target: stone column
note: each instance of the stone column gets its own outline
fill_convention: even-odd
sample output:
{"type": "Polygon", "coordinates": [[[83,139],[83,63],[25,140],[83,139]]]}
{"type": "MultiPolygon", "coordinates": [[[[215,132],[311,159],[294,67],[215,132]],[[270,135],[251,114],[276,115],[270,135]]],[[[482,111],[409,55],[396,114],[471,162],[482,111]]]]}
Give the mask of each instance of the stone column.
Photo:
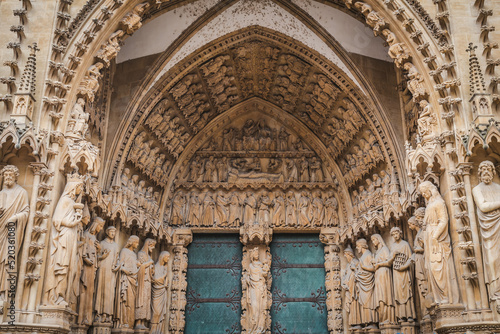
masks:
{"type": "Polygon", "coordinates": [[[179,229],[174,232],[172,239],[173,243],[172,253],[173,252],[172,278],[171,293],[170,316],[169,321],[169,333],[176,334],[184,333],[185,321],[186,294],[187,282],[186,276],[188,263],[187,247],[192,241],[192,232],[188,229],[179,229]]]}
{"type": "Polygon", "coordinates": [[[272,230],[267,223],[260,223],[257,221],[253,223],[243,225],[240,230],[240,240],[244,246],[243,248],[242,269],[242,300],[241,304],[242,310],[241,323],[242,333],[250,333],[254,334],[271,332],[271,316],[270,312],[272,304],[272,299],[271,286],[272,282],[271,269],[271,255],[269,245],[272,239],[272,230]],[[252,291],[249,290],[249,281],[251,280],[253,284],[252,291]],[[268,298],[259,298],[262,294],[268,298]]]}
{"type": "Polygon", "coordinates": [[[321,231],[320,238],[321,242],[325,245],[324,249],[325,255],[325,270],[326,274],[325,281],[325,287],[327,295],[326,305],[328,312],[328,329],[330,334],[339,334],[344,333],[342,309],[341,284],[341,266],[339,254],[340,250],[338,243],[338,234],[335,228],[323,228],[321,231]]]}

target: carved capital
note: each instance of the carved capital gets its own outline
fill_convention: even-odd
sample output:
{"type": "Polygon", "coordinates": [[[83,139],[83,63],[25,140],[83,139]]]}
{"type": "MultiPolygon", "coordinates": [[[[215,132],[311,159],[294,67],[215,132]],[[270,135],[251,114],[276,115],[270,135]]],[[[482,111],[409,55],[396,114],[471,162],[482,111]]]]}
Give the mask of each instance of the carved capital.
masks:
{"type": "Polygon", "coordinates": [[[460,170],[460,174],[463,175],[470,175],[470,173],[473,167],[473,164],[471,163],[467,163],[463,162],[465,163],[460,163],[457,165],[457,169],[460,170]]]}
{"type": "Polygon", "coordinates": [[[45,163],[41,162],[33,162],[29,164],[29,168],[31,168],[32,169],[34,174],[37,175],[42,175],[42,173],[47,167],[47,165],[45,163]]]}
{"type": "Polygon", "coordinates": [[[341,251],[338,245],[339,241],[339,234],[337,229],[333,228],[323,228],[321,231],[319,238],[322,243],[329,246],[337,246],[334,248],[339,249],[335,251],[337,252],[341,251]]]}
{"type": "Polygon", "coordinates": [[[177,246],[187,247],[192,241],[192,234],[191,230],[187,229],[179,229],[174,231],[174,233],[172,237],[172,242],[174,246],[179,247],[177,246]]]}
{"type": "Polygon", "coordinates": [[[260,223],[256,220],[254,223],[244,224],[240,229],[240,240],[244,245],[255,244],[264,244],[268,245],[271,241],[273,232],[272,228],[270,228],[268,224],[260,223]]]}

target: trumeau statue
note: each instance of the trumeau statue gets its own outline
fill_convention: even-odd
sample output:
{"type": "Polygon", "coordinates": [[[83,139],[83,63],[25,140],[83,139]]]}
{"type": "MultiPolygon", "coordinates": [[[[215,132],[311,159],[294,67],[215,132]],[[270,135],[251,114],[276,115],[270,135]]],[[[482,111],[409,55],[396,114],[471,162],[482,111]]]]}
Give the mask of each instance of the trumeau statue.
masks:
{"type": "Polygon", "coordinates": [[[358,265],[355,272],[356,282],[356,289],[358,294],[358,298],[360,306],[361,323],[368,328],[377,328],[376,324],[378,321],[378,316],[376,310],[378,304],[375,299],[374,291],[375,285],[374,267],[373,266],[374,258],[368,247],[367,241],[364,239],[358,239],[356,242],[356,250],[361,254],[358,265]]]}
{"type": "Polygon", "coordinates": [[[360,306],[358,299],[358,295],[356,287],[356,278],[355,273],[359,263],[358,259],[355,256],[354,252],[350,246],[347,246],[344,250],[344,255],[347,259],[347,263],[346,267],[343,272],[342,277],[341,283],[342,287],[345,291],[345,307],[348,314],[348,322],[350,329],[354,330],[357,329],[361,329],[360,306]]]}
{"type": "Polygon", "coordinates": [[[393,282],[389,262],[390,252],[380,234],[372,234],[371,239],[373,244],[377,250],[373,262],[375,273],[375,277],[374,296],[380,324],[391,324],[395,323],[395,310],[394,305],[393,282]]]}
{"type": "Polygon", "coordinates": [[[99,265],[98,266],[97,281],[95,307],[96,315],[96,322],[107,323],[111,323],[114,307],[116,283],[117,283],[117,271],[120,269],[119,264],[119,249],[117,243],[114,241],[116,232],[116,228],[113,226],[109,226],[106,230],[106,238],[100,242],[101,248],[98,254],[99,265]]]}
{"type": "Polygon", "coordinates": [[[97,241],[96,236],[102,229],[104,227],[105,221],[97,216],[83,235],[83,242],[82,253],[83,265],[80,280],[80,291],[79,314],[79,323],[83,325],[90,326],[92,323],[94,289],[96,276],[96,272],[98,267],[98,254],[101,249],[101,244],[97,241]]]}
{"type": "Polygon", "coordinates": [[[450,237],[448,231],[448,215],[446,205],[443,199],[439,193],[436,186],[429,181],[424,181],[419,185],[419,189],[426,201],[427,205],[425,212],[424,221],[426,227],[424,244],[425,248],[424,252],[430,288],[432,292],[436,304],[454,304],[459,303],[458,288],[454,265],[451,250],[450,237]]]}
{"type": "Polygon", "coordinates": [[[245,275],[242,279],[243,284],[246,289],[246,301],[244,301],[247,311],[246,317],[247,325],[246,326],[248,333],[255,334],[266,333],[266,320],[267,298],[268,291],[267,287],[267,283],[270,278],[270,266],[260,261],[258,248],[252,248],[249,252],[250,263],[245,275]]]}
{"type": "Polygon", "coordinates": [[[137,256],[134,250],[139,246],[139,237],[132,235],[129,238],[124,248],[121,250],[120,255],[119,287],[116,291],[116,313],[118,320],[118,328],[125,329],[133,329],[134,326],[137,294],[137,276],[140,264],[137,260],[137,256]]]}
{"type": "Polygon", "coordinates": [[[12,165],[7,165],[2,169],[1,173],[3,177],[3,187],[0,193],[0,240],[2,240],[0,248],[0,300],[6,301],[8,288],[8,271],[14,271],[17,269],[10,264],[8,260],[9,233],[14,232],[15,238],[16,258],[19,259],[18,254],[23,240],[24,232],[30,210],[27,191],[17,184],[17,179],[19,175],[19,171],[17,167],[12,165]]]}
{"type": "Polygon", "coordinates": [[[138,262],[140,267],[137,276],[137,280],[138,284],[137,289],[137,300],[135,310],[136,325],[135,329],[143,330],[147,329],[147,325],[151,318],[151,292],[152,280],[154,269],[154,262],[151,257],[151,252],[155,249],[156,241],[149,238],[145,240],[142,250],[137,253],[138,262]]]}
{"type": "Polygon", "coordinates": [[[489,290],[490,298],[494,300],[500,299],[500,203],[500,185],[492,181],[496,173],[494,164],[490,161],[484,161],[479,164],[478,173],[480,182],[473,190],[473,195],[477,208],[482,244],[486,281],[489,285],[489,290]]]}
{"type": "Polygon", "coordinates": [[[164,251],[160,253],[157,263],[156,262],[154,269],[154,274],[152,280],[152,294],[151,305],[152,309],[151,328],[151,334],[160,334],[165,333],[167,324],[168,322],[166,318],[167,317],[168,287],[168,263],[170,256],[170,252],[164,251]]]}
{"type": "Polygon", "coordinates": [[[47,271],[46,286],[46,301],[48,304],[55,305],[67,306],[69,302],[69,292],[71,283],[75,281],[75,277],[79,274],[76,269],[74,264],[78,262],[77,256],[78,238],[78,232],[81,227],[83,215],[82,212],[84,205],[80,202],[83,189],[83,180],[77,175],[69,175],[67,183],[63,192],[55,209],[52,220],[53,224],[52,235],[50,247],[50,263],[47,271]]]}

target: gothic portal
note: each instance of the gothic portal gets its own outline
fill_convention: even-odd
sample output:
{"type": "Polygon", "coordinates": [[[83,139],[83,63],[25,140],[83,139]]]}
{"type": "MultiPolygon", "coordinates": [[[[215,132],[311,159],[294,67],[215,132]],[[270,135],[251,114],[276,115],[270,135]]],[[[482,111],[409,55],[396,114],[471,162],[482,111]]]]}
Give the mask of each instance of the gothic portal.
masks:
{"type": "Polygon", "coordinates": [[[245,333],[250,334],[341,334],[500,333],[500,178],[500,142],[498,78],[498,2],[491,0],[154,0],[4,0],[0,2],[0,116],[0,333],[151,334],[245,333]]]}

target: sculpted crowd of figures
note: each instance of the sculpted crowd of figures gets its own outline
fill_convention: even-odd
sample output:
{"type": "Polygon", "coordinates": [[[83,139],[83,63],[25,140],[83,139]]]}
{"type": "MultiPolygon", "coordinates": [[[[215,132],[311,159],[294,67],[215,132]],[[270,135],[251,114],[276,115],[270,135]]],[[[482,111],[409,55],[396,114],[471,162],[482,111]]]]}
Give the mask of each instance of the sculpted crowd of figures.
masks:
{"type": "Polygon", "coordinates": [[[390,192],[391,176],[383,169],[379,174],[375,173],[369,178],[364,179],[365,184],[359,186],[359,193],[356,189],[352,191],[352,199],[354,216],[360,215],[370,210],[378,207],[382,205],[384,201],[384,195],[389,194],[390,192]]]}
{"type": "Polygon", "coordinates": [[[202,193],[195,191],[187,193],[181,190],[176,193],[172,202],[169,225],[176,226],[217,227],[239,227],[243,224],[252,223],[258,221],[267,226],[278,227],[331,227],[338,226],[338,203],[333,191],[323,192],[318,190],[297,192],[293,191],[284,192],[278,191],[270,193],[264,190],[258,193],[251,191],[244,193],[218,191],[202,193]]]}
{"type": "Polygon", "coordinates": [[[374,251],[370,251],[368,241],[360,238],[356,242],[357,257],[349,246],[344,249],[344,254],[347,260],[347,266],[342,275],[342,287],[346,291],[345,306],[348,317],[349,325],[352,329],[371,328],[415,321],[417,314],[415,310],[415,298],[418,298],[421,317],[427,316],[432,305],[458,304],[459,300],[457,280],[451,250],[451,244],[448,229],[449,220],[446,205],[436,186],[428,181],[420,183],[419,189],[426,201],[427,207],[417,209],[414,216],[408,221],[410,229],[416,232],[413,248],[403,239],[400,227],[393,227],[390,232],[393,242],[389,249],[380,234],[372,234],[371,239],[374,251]],[[417,295],[414,299],[413,286],[416,282],[417,295]]]}

